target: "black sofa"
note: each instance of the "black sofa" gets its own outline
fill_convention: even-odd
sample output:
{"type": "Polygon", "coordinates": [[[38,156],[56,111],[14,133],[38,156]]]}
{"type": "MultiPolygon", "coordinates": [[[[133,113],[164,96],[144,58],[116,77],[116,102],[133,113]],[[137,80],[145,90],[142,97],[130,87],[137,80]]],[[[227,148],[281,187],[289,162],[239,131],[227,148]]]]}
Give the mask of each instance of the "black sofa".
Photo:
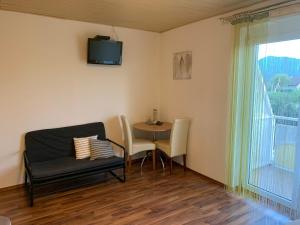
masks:
{"type": "Polygon", "coordinates": [[[30,205],[33,206],[35,190],[38,186],[65,181],[71,179],[75,179],[87,176],[94,175],[105,172],[109,172],[115,177],[122,182],[125,182],[126,178],[125,173],[125,164],[126,155],[124,147],[106,138],[104,123],[98,122],[96,123],[92,123],[68,127],[41,130],[29,132],[25,135],[25,142],[26,150],[24,151],[25,171],[25,186],[27,187],[30,198],[30,205]],[[110,141],[113,144],[121,148],[124,152],[124,158],[114,156],[114,157],[99,159],[95,160],[85,159],[76,160],[73,139],[75,137],[83,137],[92,136],[94,135],[98,135],[98,139],[110,141]],[[122,176],[120,177],[113,172],[113,170],[119,169],[122,168],[122,176]]]}

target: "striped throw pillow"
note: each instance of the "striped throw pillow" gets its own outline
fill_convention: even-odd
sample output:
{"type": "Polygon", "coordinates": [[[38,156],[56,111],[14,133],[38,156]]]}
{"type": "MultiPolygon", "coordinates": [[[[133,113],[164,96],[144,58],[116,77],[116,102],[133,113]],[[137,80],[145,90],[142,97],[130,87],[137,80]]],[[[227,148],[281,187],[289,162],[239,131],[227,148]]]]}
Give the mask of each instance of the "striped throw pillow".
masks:
{"type": "Polygon", "coordinates": [[[90,149],[90,139],[97,139],[98,136],[96,135],[94,136],[78,138],[73,138],[75,147],[76,159],[84,159],[90,157],[91,152],[90,149]]]}
{"type": "Polygon", "coordinates": [[[91,153],[91,160],[94,160],[98,158],[107,158],[111,157],[115,155],[111,144],[109,141],[98,140],[90,139],[91,153]]]}

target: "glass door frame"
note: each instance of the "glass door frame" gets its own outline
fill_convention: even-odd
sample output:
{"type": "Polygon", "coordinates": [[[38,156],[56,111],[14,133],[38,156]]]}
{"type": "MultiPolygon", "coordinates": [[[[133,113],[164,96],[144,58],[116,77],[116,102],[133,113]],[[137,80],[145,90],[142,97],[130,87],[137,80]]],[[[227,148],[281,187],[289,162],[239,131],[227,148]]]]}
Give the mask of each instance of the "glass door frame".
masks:
{"type": "Polygon", "coordinates": [[[294,184],[292,196],[292,207],[296,209],[299,209],[300,207],[300,108],[299,110],[298,122],[297,127],[297,132],[296,136],[297,138],[295,150],[295,161],[294,166],[295,164],[294,173],[294,184]]]}
{"type": "MultiPolygon", "coordinates": [[[[277,194],[266,190],[255,185],[250,183],[251,163],[251,140],[249,146],[249,150],[247,164],[248,164],[247,175],[246,179],[244,180],[245,188],[249,191],[257,194],[263,197],[265,197],[273,201],[283,205],[292,209],[296,209],[300,207],[300,112],[299,112],[297,128],[297,137],[296,147],[294,176],[298,175],[299,176],[294,178],[294,184],[292,188],[292,199],[290,200],[281,196],[277,195],[277,194]]],[[[255,62],[254,66],[257,67],[258,65],[258,61],[259,45],[263,43],[258,43],[254,45],[255,51],[255,62]]],[[[250,130],[251,128],[250,134],[251,134],[250,138],[252,139],[252,131],[253,115],[252,117],[253,112],[251,112],[251,121],[250,130]]],[[[263,44],[285,41],[289,40],[277,40],[275,41],[271,41],[263,44]]],[[[255,90],[255,84],[253,84],[252,91],[253,93],[255,90]]],[[[256,76],[256,69],[255,72],[252,76],[256,76]]],[[[254,101],[252,98],[252,104],[254,101]]]]}

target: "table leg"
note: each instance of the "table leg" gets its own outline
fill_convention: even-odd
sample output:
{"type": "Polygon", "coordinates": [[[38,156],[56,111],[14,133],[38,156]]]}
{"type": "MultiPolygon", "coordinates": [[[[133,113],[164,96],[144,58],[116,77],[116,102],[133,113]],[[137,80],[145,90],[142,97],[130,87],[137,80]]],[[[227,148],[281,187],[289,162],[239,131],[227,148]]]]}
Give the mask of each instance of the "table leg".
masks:
{"type": "Polygon", "coordinates": [[[142,169],[144,162],[148,157],[149,155],[149,151],[147,151],[143,159],[142,160],[141,165],[141,169],[142,169]]]}
{"type": "Polygon", "coordinates": [[[153,170],[157,169],[156,168],[156,150],[152,150],[152,154],[153,164],[153,170]]]}
{"type": "Polygon", "coordinates": [[[160,161],[162,165],[163,171],[165,168],[164,161],[163,161],[160,151],[159,154],[160,161]]]}
{"type": "MultiPolygon", "coordinates": [[[[153,170],[156,170],[156,149],[152,151],[153,166],[153,170]]],[[[153,142],[157,141],[156,140],[156,133],[154,130],[153,135],[153,142]]]]}

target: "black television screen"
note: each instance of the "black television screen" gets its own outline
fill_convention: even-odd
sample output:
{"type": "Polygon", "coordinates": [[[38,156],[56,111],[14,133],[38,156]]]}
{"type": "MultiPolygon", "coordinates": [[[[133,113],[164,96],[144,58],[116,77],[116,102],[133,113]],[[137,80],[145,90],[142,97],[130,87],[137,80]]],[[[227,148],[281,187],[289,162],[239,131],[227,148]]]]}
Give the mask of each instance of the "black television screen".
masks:
{"type": "Polygon", "coordinates": [[[88,63],[95,64],[117,65],[121,65],[122,61],[122,42],[118,41],[106,40],[94,38],[95,39],[89,38],[88,41],[88,63]]]}

